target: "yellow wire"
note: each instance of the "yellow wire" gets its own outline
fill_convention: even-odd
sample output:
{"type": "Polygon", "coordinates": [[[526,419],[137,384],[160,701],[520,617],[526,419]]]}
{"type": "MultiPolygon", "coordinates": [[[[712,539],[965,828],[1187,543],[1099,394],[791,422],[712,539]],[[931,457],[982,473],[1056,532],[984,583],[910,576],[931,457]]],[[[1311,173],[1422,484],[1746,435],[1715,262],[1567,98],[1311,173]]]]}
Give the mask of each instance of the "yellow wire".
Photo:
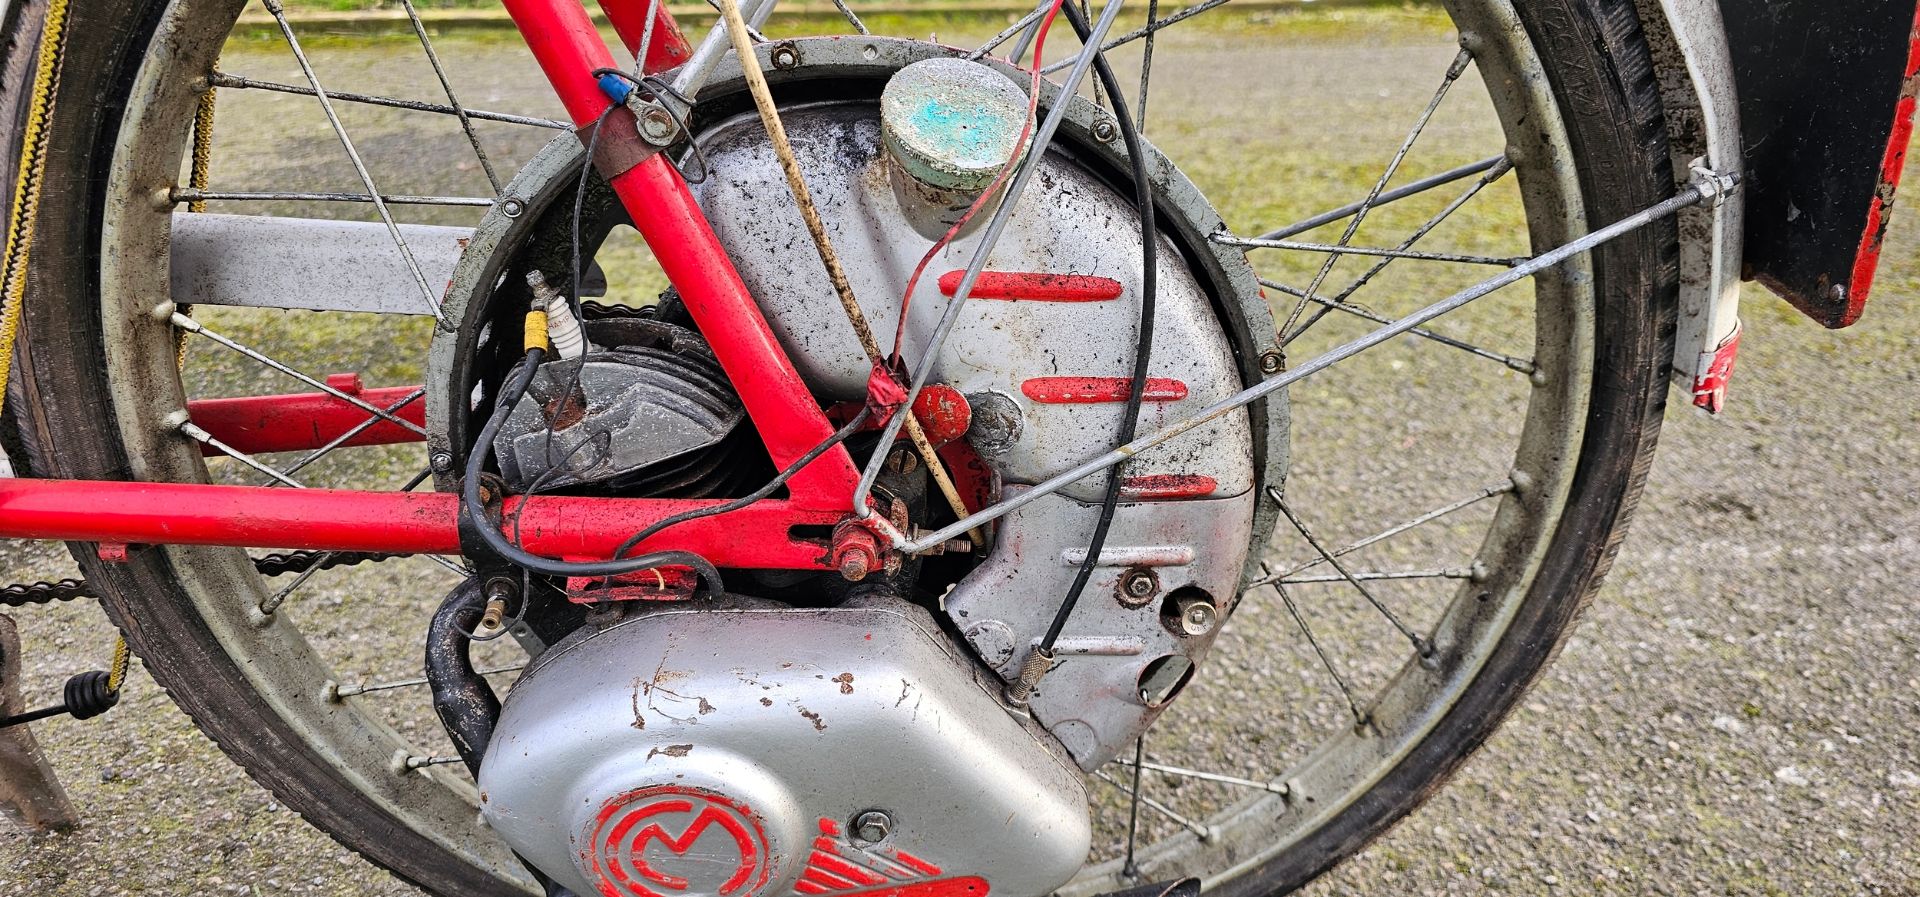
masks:
{"type": "MultiPolygon", "coordinates": [[[[45,27],[35,61],[27,120],[21,134],[20,157],[6,228],[4,250],[0,257],[0,410],[3,410],[22,318],[30,255],[40,198],[41,181],[45,168],[49,121],[59,82],[60,58],[64,48],[65,29],[69,7],[67,0],[51,0],[47,9],[45,27]]],[[[108,682],[109,691],[118,692],[130,667],[131,651],[123,635],[117,632],[108,682]]]]}
{"type": "Polygon", "coordinates": [[[59,78],[59,59],[63,49],[68,0],[50,0],[44,32],[35,63],[34,76],[28,115],[21,137],[20,160],[6,232],[4,254],[0,256],[0,410],[3,410],[21,318],[27,278],[28,261],[40,196],[40,180],[45,168],[47,127],[59,78]]]}

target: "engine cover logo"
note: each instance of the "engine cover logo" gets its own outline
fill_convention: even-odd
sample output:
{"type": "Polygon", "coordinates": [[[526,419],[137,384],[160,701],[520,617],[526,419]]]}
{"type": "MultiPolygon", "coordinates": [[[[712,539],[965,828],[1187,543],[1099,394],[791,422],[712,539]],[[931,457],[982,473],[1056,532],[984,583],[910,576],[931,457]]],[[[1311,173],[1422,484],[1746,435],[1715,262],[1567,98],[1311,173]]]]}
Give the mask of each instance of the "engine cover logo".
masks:
{"type": "Polygon", "coordinates": [[[770,875],[767,845],[760,823],[744,804],[702,789],[670,785],[637,789],[609,800],[599,812],[588,850],[599,890],[604,897],[674,897],[678,895],[718,895],[722,897],[751,897],[762,889],[770,875]]]}

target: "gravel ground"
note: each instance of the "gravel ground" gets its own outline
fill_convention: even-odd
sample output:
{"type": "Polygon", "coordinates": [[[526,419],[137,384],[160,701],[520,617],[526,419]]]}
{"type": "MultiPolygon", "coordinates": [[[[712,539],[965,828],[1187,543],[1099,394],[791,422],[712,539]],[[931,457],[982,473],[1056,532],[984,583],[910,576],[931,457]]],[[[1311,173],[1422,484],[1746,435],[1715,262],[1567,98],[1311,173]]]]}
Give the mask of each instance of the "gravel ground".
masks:
{"type": "MultiPolygon", "coordinates": [[[[1856,329],[1826,333],[1759,289],[1747,294],[1748,331],[1729,413],[1717,420],[1675,407],[1635,529],[1607,586],[1558,660],[1520,711],[1434,800],[1378,843],[1310,888],[1309,893],[1920,894],[1920,663],[1912,585],[1920,575],[1920,441],[1908,435],[1919,418],[1920,222],[1896,220],[1874,304],[1856,329]]],[[[39,837],[0,831],[1,894],[414,894],[300,821],[225,759],[147,678],[136,677],[121,708],[93,723],[52,722],[37,730],[88,823],[76,833],[39,837]]],[[[1342,155],[1346,146],[1390,147],[1450,54],[1446,30],[1421,16],[1367,12],[1168,33],[1161,64],[1196,73],[1156,92],[1153,137],[1188,168],[1232,222],[1250,228],[1344,201],[1380,162],[1342,155]],[[1262,167],[1317,173],[1276,197],[1262,167]],[[1227,84],[1248,93],[1236,104],[1209,103],[1227,84]],[[1234,134],[1233,156],[1220,156],[1220,134],[1234,134]],[[1249,84],[1232,73],[1258,70],[1273,75],[1249,84]]],[[[1471,441],[1502,430],[1354,429],[1402,411],[1413,398],[1322,389],[1309,396],[1345,428],[1302,426],[1298,489],[1330,518],[1329,535],[1359,535],[1395,510],[1497,476],[1501,462],[1471,441]],[[1436,459],[1470,460],[1415,487],[1373,488],[1357,471],[1399,472],[1436,459]]],[[[299,600],[302,624],[338,668],[372,680],[407,677],[423,615],[446,585],[442,573],[416,560],[329,574],[299,600]]],[[[250,95],[223,102],[223,121],[258,121],[215,161],[231,188],[250,189],[337,164],[316,116],[249,116],[250,95]]],[[[485,187],[465,159],[457,130],[417,135],[398,117],[353,111],[362,149],[374,166],[405,166],[415,177],[388,190],[462,193],[485,187]]],[[[22,612],[30,694],[51,695],[68,673],[101,664],[110,639],[96,610],[78,605],[22,612]]],[[[353,328],[304,327],[280,351],[322,370],[359,369],[383,383],[418,374],[401,338],[373,347],[353,328]]],[[[491,108],[543,112],[538,75],[503,41],[466,36],[441,48],[454,72],[488,67],[491,108]]],[[[422,85],[423,71],[391,62],[396,44],[319,41],[316,62],[362,90],[422,85]]],[[[1439,118],[1421,172],[1484,156],[1495,136],[1469,114],[1439,118]]],[[[1474,421],[1512,405],[1515,378],[1470,368],[1442,412],[1474,421]]],[[[1451,249],[1496,252],[1511,241],[1512,217],[1478,210],[1447,237],[1451,249]]],[[[314,472],[324,483],[403,478],[411,457],[371,452],[314,472]]],[[[57,550],[10,548],[0,553],[5,581],[69,573],[57,550]]],[[[436,754],[437,734],[420,701],[380,704],[402,736],[436,754]]],[[[1458,330],[1509,346],[1525,343],[1499,304],[1463,314],[1458,330]]],[[[230,47],[228,70],[287,79],[294,74],[269,43],[230,47]]],[[[207,394],[252,391],[254,372],[201,353],[207,394]]],[[[1431,348],[1395,345],[1373,361],[1425,386],[1431,348]]],[[[1323,608],[1326,631],[1350,636],[1358,676],[1369,673],[1361,624],[1323,608]]],[[[489,128],[497,159],[523,159],[542,139],[489,128]]],[[[608,267],[615,279],[646,276],[644,254],[630,251],[608,267]]],[[[1296,656],[1280,678],[1305,681],[1318,671],[1296,656]]],[[[1321,692],[1297,724],[1311,727],[1330,706],[1321,692]]],[[[1224,724],[1193,736],[1206,744],[1236,730],[1224,724]]],[[[1416,214],[1412,209],[1381,218],[1389,232],[1416,214]]],[[[1268,273],[1304,281],[1310,273],[1280,265],[1268,273]]],[[[1464,84],[1463,110],[1484,101],[1464,84]]],[[[1186,705],[1212,706],[1199,688],[1186,705]]],[[[241,315],[230,326],[268,326],[241,315]]]]}

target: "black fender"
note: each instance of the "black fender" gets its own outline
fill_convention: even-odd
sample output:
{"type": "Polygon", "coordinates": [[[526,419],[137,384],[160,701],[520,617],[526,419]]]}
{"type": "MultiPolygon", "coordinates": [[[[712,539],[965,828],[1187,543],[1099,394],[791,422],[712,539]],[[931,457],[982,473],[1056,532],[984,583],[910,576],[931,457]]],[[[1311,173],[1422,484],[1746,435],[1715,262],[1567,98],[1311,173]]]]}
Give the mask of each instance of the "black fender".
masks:
{"type": "Polygon", "coordinates": [[[1745,169],[1745,247],[1741,276],[1762,283],[1827,328],[1845,327],[1859,320],[1870,290],[1912,132],[1920,67],[1920,11],[1913,0],[1720,0],[1739,104],[1745,169]]]}

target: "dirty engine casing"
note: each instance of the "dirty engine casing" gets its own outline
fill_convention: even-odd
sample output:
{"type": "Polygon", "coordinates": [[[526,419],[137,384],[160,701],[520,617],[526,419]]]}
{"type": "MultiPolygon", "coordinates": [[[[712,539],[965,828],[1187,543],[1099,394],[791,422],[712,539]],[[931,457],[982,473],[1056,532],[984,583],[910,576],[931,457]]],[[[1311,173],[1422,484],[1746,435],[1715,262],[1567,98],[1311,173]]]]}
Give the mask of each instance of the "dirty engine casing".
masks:
{"type": "MultiPolygon", "coordinates": [[[[588,625],[541,655],[510,693],[479,774],[484,819],[523,857],[576,893],[621,897],[801,895],[1030,896],[1051,893],[1082,868],[1092,840],[1084,776],[1132,744],[1185,684],[1232,608],[1249,550],[1267,525],[1254,497],[1284,466],[1285,400],[1232,412],[1128,462],[1110,535],[1057,648],[1060,661],[1020,709],[1002,698],[1051,620],[1086,555],[1107,475],[1084,479],[995,523],[976,565],[943,593],[913,602],[862,586],[840,607],[802,610],[739,595],[635,610],[618,623],[588,625]]],[[[963,395],[971,418],[964,439],[942,453],[977,503],[1003,499],[1114,445],[1126,397],[1141,313],[1142,241],[1118,141],[1102,112],[1075,98],[1058,141],[1029,185],[936,362],[931,381],[963,395]]],[[[901,326],[901,292],[915,266],[1013,153],[1026,112],[1024,86],[1004,66],[964,62],[932,44],[869,38],[794,41],[790,68],[762,59],[777,90],[805,89],[807,100],[782,102],[782,118],[815,201],[873,331],[888,343],[898,327],[909,363],[923,356],[994,202],[927,266],[901,326]]],[[[870,371],[754,113],[709,118],[698,137],[706,175],[691,187],[771,327],[822,405],[862,401],[870,371]]],[[[1154,153],[1148,163],[1161,198],[1154,351],[1139,424],[1142,433],[1179,421],[1244,387],[1272,351],[1272,321],[1243,257],[1206,245],[1220,221],[1174,167],[1154,153]]],[[[608,441],[604,458],[703,457],[731,424],[718,403],[683,437],[655,447],[614,445],[635,429],[619,414],[592,419],[575,442],[608,441]]],[[[536,396],[500,448],[524,481],[543,465],[568,470],[536,396]]],[[[671,409],[651,378],[620,367],[607,376],[651,414],[671,409]]],[[[738,69],[728,61],[702,97],[741,97],[738,69]]],[[[653,468],[619,467],[634,482],[653,468]]]]}
{"type": "Polygon", "coordinates": [[[577,894],[634,897],[683,894],[732,896],[860,891],[932,895],[1043,895],[1080,869],[1090,838],[1086,792],[1077,772],[1045,733],[1004,712],[988,691],[994,685],[942,635],[924,609],[889,599],[831,610],[800,610],[742,601],[727,609],[667,606],[597,631],[584,631],[548,651],[513,688],[477,781],[487,820],[521,855],[577,894]],[[872,812],[886,815],[885,828],[861,835],[860,820],[872,812]]]}

